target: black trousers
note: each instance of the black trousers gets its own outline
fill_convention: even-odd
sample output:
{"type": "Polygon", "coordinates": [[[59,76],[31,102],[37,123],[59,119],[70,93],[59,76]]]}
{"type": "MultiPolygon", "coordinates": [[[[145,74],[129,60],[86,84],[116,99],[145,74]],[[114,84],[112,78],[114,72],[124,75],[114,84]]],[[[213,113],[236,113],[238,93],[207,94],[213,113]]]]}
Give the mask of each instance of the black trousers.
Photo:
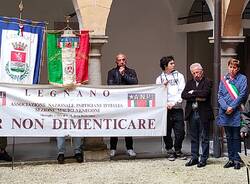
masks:
{"type": "Polygon", "coordinates": [[[173,148],[174,146],[175,151],[181,151],[182,147],[182,144],[185,136],[185,132],[184,127],[185,127],[184,122],[184,116],[183,109],[172,109],[167,111],[167,135],[163,137],[165,144],[165,148],[168,150],[173,148]],[[174,132],[175,138],[174,140],[174,144],[171,134],[172,134],[172,129],[174,132]]]}
{"type": "Polygon", "coordinates": [[[7,145],[7,137],[0,137],[0,149],[5,150],[5,149],[7,145]]]}
{"type": "MultiPolygon", "coordinates": [[[[131,137],[125,137],[125,141],[127,150],[132,149],[133,149],[133,138],[131,137]]],[[[110,149],[116,150],[118,139],[118,137],[111,137],[110,140],[110,149]]]]}

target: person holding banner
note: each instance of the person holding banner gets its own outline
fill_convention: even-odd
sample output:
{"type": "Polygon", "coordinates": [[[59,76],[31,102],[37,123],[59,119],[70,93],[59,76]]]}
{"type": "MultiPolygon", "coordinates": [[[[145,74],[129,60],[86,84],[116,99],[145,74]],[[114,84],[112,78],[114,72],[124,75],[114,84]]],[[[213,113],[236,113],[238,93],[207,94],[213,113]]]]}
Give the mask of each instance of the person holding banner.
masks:
{"type": "Polygon", "coordinates": [[[228,73],[222,78],[220,82],[218,94],[219,110],[219,114],[217,119],[217,123],[219,126],[223,126],[226,134],[228,151],[228,155],[229,161],[223,167],[226,168],[234,167],[234,169],[240,169],[240,157],[238,153],[242,152],[241,151],[241,141],[240,137],[241,115],[242,105],[245,101],[247,97],[248,89],[247,83],[247,79],[245,75],[239,73],[240,67],[240,61],[236,59],[231,58],[228,62],[228,73]]]}
{"type": "Polygon", "coordinates": [[[181,150],[183,141],[185,136],[184,126],[185,128],[184,121],[184,115],[182,107],[182,101],[181,94],[185,86],[185,80],[183,74],[175,70],[175,62],[173,56],[168,56],[166,57],[162,57],[160,61],[160,66],[162,70],[162,74],[156,78],[156,84],[163,84],[167,86],[167,135],[163,137],[165,143],[165,147],[167,151],[167,156],[168,160],[173,161],[178,157],[183,159],[187,159],[181,150]],[[173,140],[171,134],[174,129],[175,140],[173,145],[173,140]],[[173,149],[174,146],[174,151],[173,149]]]}
{"type": "MultiPolygon", "coordinates": [[[[136,74],[135,70],[132,69],[127,67],[126,65],[127,63],[127,59],[125,55],[121,53],[116,56],[116,67],[108,71],[107,84],[110,85],[134,85],[138,84],[137,74],[136,74]]],[[[133,149],[133,138],[131,137],[125,137],[126,146],[127,150],[127,154],[131,157],[135,157],[137,155],[136,154],[133,149]]],[[[113,157],[114,157],[116,153],[116,149],[118,140],[118,137],[111,137],[110,140],[110,156],[113,157]]]]}
{"type": "Polygon", "coordinates": [[[185,117],[189,124],[189,128],[191,139],[191,159],[184,166],[190,166],[197,165],[197,167],[205,167],[207,163],[207,160],[209,156],[209,135],[210,125],[214,118],[211,103],[211,97],[212,83],[209,79],[204,76],[203,69],[200,63],[193,63],[190,67],[190,71],[193,77],[193,78],[187,81],[185,88],[182,93],[182,98],[186,100],[185,117]],[[199,161],[199,155],[200,139],[201,143],[202,153],[199,161]]]}
{"type": "MultiPolygon", "coordinates": [[[[64,156],[65,150],[66,152],[65,145],[65,137],[57,137],[58,156],[58,158],[57,159],[59,164],[64,164],[65,157],[64,156]]],[[[83,161],[82,151],[81,146],[81,138],[79,137],[73,137],[74,151],[75,155],[74,156],[76,160],[78,163],[82,163],[83,161]]]]}
{"type": "Polygon", "coordinates": [[[6,151],[7,143],[7,137],[0,137],[0,160],[2,160],[10,162],[12,161],[12,159],[8,154],[6,151]]]}

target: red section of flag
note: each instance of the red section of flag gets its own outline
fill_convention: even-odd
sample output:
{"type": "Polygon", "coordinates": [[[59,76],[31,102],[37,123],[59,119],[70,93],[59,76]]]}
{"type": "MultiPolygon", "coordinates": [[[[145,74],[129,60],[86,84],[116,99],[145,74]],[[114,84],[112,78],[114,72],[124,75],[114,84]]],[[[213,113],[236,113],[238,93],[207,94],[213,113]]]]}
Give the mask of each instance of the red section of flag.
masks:
{"type": "Polygon", "coordinates": [[[19,62],[23,62],[23,64],[26,60],[26,53],[23,52],[11,51],[11,61],[19,62]]]}
{"type": "Polygon", "coordinates": [[[140,100],[136,100],[136,104],[138,104],[135,106],[140,107],[147,107],[147,100],[142,99],[140,100]]]}
{"type": "Polygon", "coordinates": [[[6,92],[2,91],[0,93],[1,105],[4,106],[6,105],[6,92]]]}
{"type": "Polygon", "coordinates": [[[2,98],[2,106],[5,106],[6,104],[6,98],[2,98]]]}
{"type": "Polygon", "coordinates": [[[128,100],[128,107],[131,107],[131,100],[128,100]]]}
{"type": "Polygon", "coordinates": [[[153,99],[152,102],[152,107],[155,107],[155,99],[153,99]]]}
{"type": "Polygon", "coordinates": [[[89,42],[89,31],[81,31],[80,38],[79,48],[76,49],[76,83],[86,83],[88,80],[88,61],[90,45],[89,42]]]}

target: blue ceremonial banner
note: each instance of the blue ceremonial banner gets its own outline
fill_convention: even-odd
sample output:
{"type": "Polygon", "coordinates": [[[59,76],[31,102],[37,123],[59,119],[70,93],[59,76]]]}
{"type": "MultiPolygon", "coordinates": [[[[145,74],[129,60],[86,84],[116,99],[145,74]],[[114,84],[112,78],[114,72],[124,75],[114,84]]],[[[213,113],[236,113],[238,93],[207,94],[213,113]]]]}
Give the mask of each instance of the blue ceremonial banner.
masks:
{"type": "Polygon", "coordinates": [[[41,22],[37,22],[35,23],[30,20],[21,20],[17,18],[13,18],[3,17],[0,16],[0,82],[8,83],[31,84],[37,84],[39,81],[40,67],[42,55],[43,40],[44,36],[45,27],[45,23],[41,22]]]}

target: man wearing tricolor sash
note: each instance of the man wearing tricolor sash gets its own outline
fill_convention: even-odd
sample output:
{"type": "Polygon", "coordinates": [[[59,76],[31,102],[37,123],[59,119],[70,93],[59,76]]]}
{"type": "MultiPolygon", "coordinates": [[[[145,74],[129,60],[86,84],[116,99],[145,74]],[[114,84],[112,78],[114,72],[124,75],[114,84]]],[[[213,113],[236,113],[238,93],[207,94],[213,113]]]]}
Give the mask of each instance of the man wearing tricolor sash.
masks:
{"type": "Polygon", "coordinates": [[[240,61],[232,58],[228,62],[228,73],[222,78],[220,82],[218,94],[219,110],[219,114],[217,118],[217,124],[224,127],[225,133],[226,133],[228,152],[229,161],[224,165],[224,168],[234,167],[234,169],[240,169],[240,158],[238,153],[241,152],[240,132],[241,114],[240,116],[241,108],[241,104],[243,104],[247,97],[248,90],[247,83],[247,79],[245,75],[239,73],[240,67],[240,61]]]}

